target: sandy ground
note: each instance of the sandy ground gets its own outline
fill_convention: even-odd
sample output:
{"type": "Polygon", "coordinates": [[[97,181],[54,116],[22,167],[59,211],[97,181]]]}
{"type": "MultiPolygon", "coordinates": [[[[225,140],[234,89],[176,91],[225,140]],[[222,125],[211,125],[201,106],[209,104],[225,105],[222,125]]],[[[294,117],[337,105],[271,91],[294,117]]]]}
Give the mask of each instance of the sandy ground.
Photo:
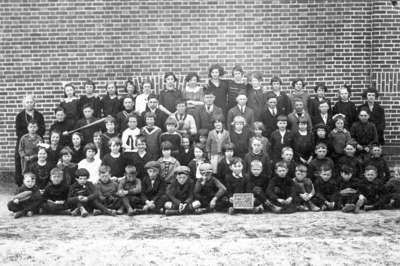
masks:
{"type": "Polygon", "coordinates": [[[197,216],[168,217],[156,215],[130,217],[124,216],[112,217],[100,216],[84,218],[74,217],[35,216],[31,218],[14,219],[7,210],[5,205],[11,194],[11,188],[0,186],[0,265],[181,265],[400,265],[400,224],[396,220],[400,215],[400,211],[379,211],[363,213],[357,215],[338,212],[312,213],[298,213],[286,215],[269,214],[253,215],[240,214],[233,216],[222,214],[208,214],[197,216]]]}

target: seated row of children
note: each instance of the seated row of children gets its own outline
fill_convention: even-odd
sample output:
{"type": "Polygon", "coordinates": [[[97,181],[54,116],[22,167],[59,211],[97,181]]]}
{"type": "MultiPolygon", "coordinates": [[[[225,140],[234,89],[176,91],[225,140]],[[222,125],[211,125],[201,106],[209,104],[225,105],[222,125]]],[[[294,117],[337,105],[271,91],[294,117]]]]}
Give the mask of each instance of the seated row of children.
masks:
{"type": "MultiPolygon", "coordinates": [[[[378,169],[372,164],[366,165],[360,173],[350,164],[342,164],[337,172],[330,164],[323,164],[314,177],[309,177],[308,172],[311,168],[301,164],[295,165],[292,170],[286,159],[290,159],[291,147],[284,147],[283,152],[283,160],[276,163],[271,177],[266,174],[262,160],[255,159],[250,161],[248,173],[245,169],[245,161],[238,157],[230,157],[229,170],[222,180],[213,174],[211,164],[204,162],[199,165],[197,173],[192,173],[188,166],[174,166],[170,180],[162,178],[162,167],[158,161],[149,161],[144,166],[144,175],[139,178],[137,168],[132,165],[126,165],[123,177],[119,178],[112,176],[112,167],[102,164],[98,170],[99,180],[95,183],[90,181],[91,174],[84,168],[77,169],[72,177],[64,174],[61,164],[50,171],[50,182],[43,188],[39,188],[40,180],[31,172],[25,172],[22,185],[8,205],[9,210],[15,212],[15,218],[37,214],[59,214],[87,216],[92,210],[94,215],[104,214],[113,215],[126,213],[130,216],[145,213],[165,213],[166,215],[200,213],[212,211],[227,211],[232,215],[236,211],[233,207],[233,195],[237,193],[253,193],[255,199],[252,213],[260,213],[267,210],[277,213],[291,213],[297,211],[343,210],[345,212],[358,212],[362,209],[366,211],[374,209],[393,208],[400,208],[400,171],[395,171],[395,175],[386,182],[379,178],[378,169]]],[[[315,149],[317,154],[326,149],[324,143],[315,149]]],[[[88,147],[87,152],[95,154],[95,147],[88,147]]]]}

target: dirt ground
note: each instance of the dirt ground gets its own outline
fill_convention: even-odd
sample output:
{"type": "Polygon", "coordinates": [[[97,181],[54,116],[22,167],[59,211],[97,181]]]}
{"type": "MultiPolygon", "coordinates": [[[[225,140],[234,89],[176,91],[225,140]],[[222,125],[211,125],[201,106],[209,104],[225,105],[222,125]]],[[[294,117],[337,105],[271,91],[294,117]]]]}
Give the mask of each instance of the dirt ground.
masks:
{"type": "Polygon", "coordinates": [[[112,217],[100,216],[84,218],[74,217],[35,216],[31,218],[14,219],[5,207],[13,189],[0,183],[0,265],[181,265],[399,265],[400,257],[400,224],[396,219],[400,217],[400,211],[379,211],[357,214],[346,214],[339,212],[309,213],[299,213],[284,215],[269,214],[253,215],[240,214],[233,216],[222,214],[208,214],[197,216],[168,217],[155,215],[129,217],[125,216],[112,217]]]}

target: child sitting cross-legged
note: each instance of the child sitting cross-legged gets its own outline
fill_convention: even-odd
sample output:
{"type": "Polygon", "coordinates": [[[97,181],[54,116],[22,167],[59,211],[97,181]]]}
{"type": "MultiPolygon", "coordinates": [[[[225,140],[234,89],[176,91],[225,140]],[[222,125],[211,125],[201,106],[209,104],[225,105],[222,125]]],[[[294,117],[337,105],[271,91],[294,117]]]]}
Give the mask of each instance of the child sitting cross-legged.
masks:
{"type": "Polygon", "coordinates": [[[307,211],[309,210],[313,211],[317,211],[321,210],[311,201],[315,194],[315,190],[312,181],[307,177],[307,167],[301,164],[296,166],[295,172],[295,176],[293,180],[294,187],[293,188],[293,201],[296,206],[297,210],[302,211],[307,211]]]}
{"type": "Polygon", "coordinates": [[[358,184],[359,183],[358,179],[354,174],[354,170],[351,166],[347,165],[341,165],[340,168],[340,178],[338,182],[338,207],[342,209],[343,212],[354,212],[359,209],[360,205],[358,202],[359,197],[358,184]]]}
{"type": "Polygon", "coordinates": [[[337,194],[338,192],[336,179],[332,178],[332,174],[333,168],[328,165],[323,165],[318,172],[320,173],[316,176],[315,187],[316,193],[312,200],[317,206],[321,208],[322,211],[329,210],[333,210],[337,209],[337,194]]]}
{"type": "Polygon", "coordinates": [[[50,183],[45,187],[44,192],[42,196],[43,202],[41,206],[41,213],[51,214],[70,215],[71,213],[67,202],[68,198],[69,189],[69,185],[64,182],[63,177],[63,171],[58,168],[53,168],[50,172],[50,183]]]}
{"type": "Polygon", "coordinates": [[[93,209],[98,209],[109,215],[113,215],[113,213],[109,210],[102,204],[98,200],[98,193],[96,188],[94,184],[89,181],[89,173],[85,168],[80,168],[75,172],[77,182],[72,185],[69,192],[68,199],[68,203],[73,211],[70,213],[74,216],[81,215],[82,217],[86,217],[89,215],[89,211],[93,209]]]}
{"type": "MultiPolygon", "coordinates": [[[[237,193],[252,193],[251,185],[248,177],[244,175],[244,167],[242,159],[238,157],[234,157],[230,166],[232,173],[227,175],[225,179],[225,183],[227,190],[227,196],[229,200],[231,206],[228,210],[228,214],[231,215],[235,214],[236,211],[233,206],[233,195],[237,193]]],[[[262,213],[263,209],[262,204],[252,208],[253,213],[262,213]]]]}
{"type": "Polygon", "coordinates": [[[107,214],[110,215],[116,215],[116,210],[121,207],[121,199],[117,196],[118,188],[118,184],[111,180],[111,167],[107,165],[101,165],[99,170],[99,174],[100,178],[96,185],[98,190],[99,196],[99,202],[105,206],[107,210],[105,213],[103,210],[97,209],[93,209],[93,215],[107,214]]]}
{"type": "Polygon", "coordinates": [[[129,217],[139,213],[142,205],[141,201],[140,196],[142,189],[141,180],[137,176],[137,171],[135,166],[131,165],[127,165],[125,168],[125,175],[120,181],[118,187],[118,191],[117,195],[122,199],[123,206],[116,212],[119,214],[123,214],[125,209],[129,217]]]}
{"type": "Polygon", "coordinates": [[[13,196],[12,200],[8,202],[7,206],[10,211],[15,213],[14,216],[15,219],[25,216],[31,216],[38,211],[38,209],[41,203],[41,195],[37,186],[36,185],[35,180],[36,178],[34,174],[30,172],[26,172],[23,176],[23,185],[17,189],[16,195],[13,196]]]}
{"type": "Polygon", "coordinates": [[[275,174],[271,179],[268,185],[267,190],[267,196],[268,198],[274,206],[275,212],[280,212],[291,213],[297,211],[293,202],[293,188],[294,184],[291,176],[288,176],[288,167],[286,163],[282,162],[277,162],[275,165],[275,174]]]}
{"type": "Polygon", "coordinates": [[[385,197],[387,205],[385,207],[390,209],[395,208],[400,208],[400,166],[399,168],[398,166],[394,168],[394,173],[393,177],[391,177],[385,185],[385,190],[387,191],[387,195],[385,197]]]}
{"type": "Polygon", "coordinates": [[[250,171],[249,176],[250,186],[254,195],[256,201],[255,204],[256,206],[260,206],[266,207],[273,212],[277,212],[278,210],[267,198],[266,193],[266,189],[267,189],[270,177],[263,171],[263,163],[258,160],[253,160],[250,164],[250,171]]]}
{"type": "Polygon", "coordinates": [[[165,181],[161,178],[160,173],[160,164],[156,161],[149,161],[144,166],[146,173],[142,181],[142,185],[141,200],[144,205],[142,209],[145,212],[151,212],[162,213],[163,211],[164,199],[163,195],[165,194],[166,189],[166,185],[165,181]]]}
{"type": "Polygon", "coordinates": [[[372,165],[368,165],[364,171],[364,178],[360,182],[358,187],[360,192],[358,205],[355,207],[359,208],[363,208],[365,211],[372,210],[382,209],[384,207],[386,199],[385,198],[385,189],[384,184],[381,180],[377,178],[378,174],[378,171],[376,167],[372,165]]]}
{"type": "Polygon", "coordinates": [[[167,200],[164,205],[166,215],[188,214],[193,212],[193,204],[192,206],[193,199],[193,195],[194,181],[189,177],[190,171],[189,167],[185,166],[179,166],[175,168],[174,175],[176,176],[168,186],[166,192],[167,200]]]}
{"type": "Polygon", "coordinates": [[[223,197],[226,192],[226,188],[217,178],[213,176],[212,169],[212,165],[208,163],[204,163],[199,166],[199,170],[200,176],[197,178],[194,189],[194,193],[195,201],[193,202],[193,206],[197,214],[205,212],[214,211],[222,211],[226,210],[228,206],[228,202],[225,197],[223,197]]]}

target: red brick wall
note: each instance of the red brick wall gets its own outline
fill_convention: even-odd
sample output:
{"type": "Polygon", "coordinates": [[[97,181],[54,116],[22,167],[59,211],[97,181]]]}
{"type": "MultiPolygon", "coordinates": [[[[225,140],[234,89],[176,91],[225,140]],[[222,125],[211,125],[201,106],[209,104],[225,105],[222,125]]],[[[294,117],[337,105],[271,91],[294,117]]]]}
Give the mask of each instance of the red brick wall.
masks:
{"type": "Polygon", "coordinates": [[[316,81],[325,81],[331,90],[330,97],[336,98],[335,90],[345,83],[352,83],[355,90],[353,100],[360,104],[360,90],[372,82],[385,94],[381,99],[387,109],[388,127],[386,138],[392,143],[400,142],[397,132],[399,125],[400,99],[398,83],[400,53],[398,49],[400,34],[400,11],[392,9],[390,1],[304,0],[263,0],[219,1],[215,0],[181,1],[113,1],[99,0],[93,1],[18,0],[0,2],[1,33],[0,62],[0,147],[0,164],[2,169],[12,170],[15,140],[14,129],[14,117],[21,108],[21,98],[27,93],[34,93],[38,99],[37,108],[44,113],[48,128],[53,118],[51,111],[62,96],[61,83],[73,82],[79,85],[86,77],[97,81],[102,94],[105,80],[116,80],[120,85],[128,77],[137,76],[158,75],[171,70],[183,75],[189,71],[198,71],[205,80],[208,66],[212,63],[219,62],[229,70],[237,63],[242,64],[246,72],[259,70],[266,74],[266,81],[273,75],[281,75],[287,88],[291,78],[304,77],[308,83],[310,90],[316,81]]]}

